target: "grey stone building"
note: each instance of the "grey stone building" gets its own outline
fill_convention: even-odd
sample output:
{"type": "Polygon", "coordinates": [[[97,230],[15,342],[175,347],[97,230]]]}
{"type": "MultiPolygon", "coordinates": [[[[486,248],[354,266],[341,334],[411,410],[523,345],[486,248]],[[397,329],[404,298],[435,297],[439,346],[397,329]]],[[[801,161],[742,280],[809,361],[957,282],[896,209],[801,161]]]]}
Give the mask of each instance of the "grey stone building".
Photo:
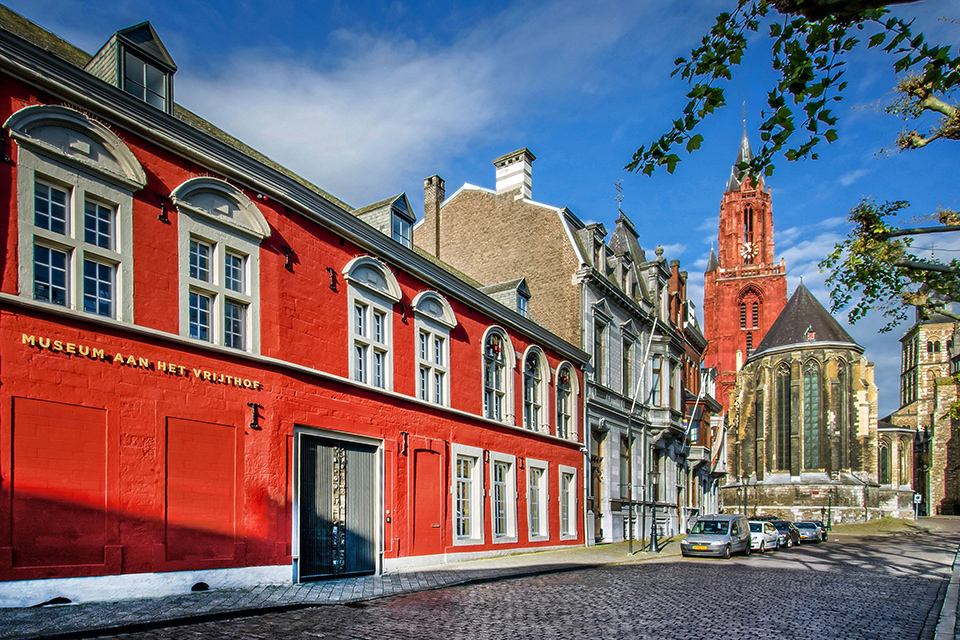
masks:
{"type": "Polygon", "coordinates": [[[592,355],[586,383],[586,436],[588,444],[587,539],[601,542],[619,541],[628,536],[630,497],[635,503],[634,538],[649,531],[654,499],[659,530],[666,535],[681,530],[680,506],[689,482],[683,424],[686,389],[682,372],[685,344],[682,326],[670,314],[670,268],[659,247],[651,257],[639,244],[639,235],[632,222],[621,213],[609,238],[603,224],[586,224],[568,208],[543,204],[532,199],[532,164],[536,157],[525,148],[496,159],[496,189],[465,184],[447,199],[443,181],[436,175],[425,180],[424,220],[414,227],[414,244],[484,285],[484,290],[501,298],[522,284],[525,294],[513,296],[529,316],[592,355]],[[638,403],[633,408],[633,396],[641,381],[638,403]],[[649,479],[652,472],[657,479],[655,492],[649,479]]]}
{"type": "Polygon", "coordinates": [[[874,383],[873,365],[864,358],[864,351],[801,283],[740,372],[732,399],[733,427],[730,432],[728,456],[728,484],[721,489],[725,508],[743,510],[749,515],[776,515],[793,520],[822,519],[835,523],[863,521],[886,515],[908,515],[913,492],[909,485],[880,485],[878,474],[877,388],[874,383]]]}
{"type": "MultiPolygon", "coordinates": [[[[916,490],[921,496],[920,513],[930,515],[960,514],[960,440],[956,436],[957,422],[946,413],[958,398],[957,380],[952,376],[960,372],[957,326],[953,319],[940,313],[926,319],[920,319],[901,337],[900,408],[881,422],[881,447],[879,452],[880,484],[894,486],[912,480],[916,490]]],[[[956,312],[959,305],[954,304],[951,309],[956,312]]]]}

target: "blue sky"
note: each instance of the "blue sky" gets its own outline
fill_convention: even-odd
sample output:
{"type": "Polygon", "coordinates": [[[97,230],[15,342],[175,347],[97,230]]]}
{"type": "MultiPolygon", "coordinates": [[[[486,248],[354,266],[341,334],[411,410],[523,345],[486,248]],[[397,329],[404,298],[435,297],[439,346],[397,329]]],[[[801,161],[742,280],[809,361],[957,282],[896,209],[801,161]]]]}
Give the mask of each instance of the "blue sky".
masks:
{"type": "MultiPolygon", "coordinates": [[[[705,124],[702,150],[682,162],[673,176],[663,172],[651,178],[623,172],[635,149],[662,134],[685,101],[686,85],[669,75],[674,58],[688,53],[731,0],[606,2],[573,0],[458,2],[292,2],[288,0],[187,3],[156,0],[7,0],[6,5],[92,54],[118,29],[150,19],[179,67],[175,82],[177,101],[356,207],[405,191],[422,216],[422,178],[437,173],[445,179],[449,194],[465,183],[493,187],[493,158],[525,146],[538,157],[533,166],[533,199],[573,210],[582,220],[603,222],[611,231],[617,212],[615,182],[623,179],[623,210],[636,223],[644,249],[663,245],[668,259],[678,259],[691,276],[691,298],[702,308],[702,274],[718,223],[718,206],[742,133],[741,104],[746,103],[748,132],[754,147],[769,76],[767,43],[759,37],[726,92],[729,105],[705,124]]],[[[851,56],[848,99],[838,107],[840,140],[820,150],[820,160],[780,164],[767,184],[772,188],[777,259],[785,257],[790,292],[801,279],[825,305],[828,296],[816,263],[847,233],[846,213],[864,196],[912,201],[911,215],[924,215],[940,205],[960,209],[957,185],[959,143],[941,143],[911,154],[885,154],[903,124],[876,105],[890,98],[895,76],[884,53],[863,51],[851,56]]],[[[877,335],[883,323],[877,314],[848,329],[877,364],[881,417],[898,407],[899,330],[877,335]]],[[[926,0],[897,9],[900,15],[914,17],[931,41],[949,44],[960,42],[960,0],[926,0]]],[[[960,255],[960,238],[924,237],[944,260],[960,255]]]]}

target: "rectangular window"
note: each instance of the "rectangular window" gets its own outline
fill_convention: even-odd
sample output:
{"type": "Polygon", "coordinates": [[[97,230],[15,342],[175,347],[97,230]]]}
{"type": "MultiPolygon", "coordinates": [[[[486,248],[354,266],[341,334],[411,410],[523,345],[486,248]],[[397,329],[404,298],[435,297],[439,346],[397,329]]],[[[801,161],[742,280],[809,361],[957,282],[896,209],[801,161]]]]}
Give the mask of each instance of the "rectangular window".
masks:
{"type": "Polygon", "coordinates": [[[189,273],[190,277],[205,282],[210,282],[210,260],[212,247],[206,244],[195,240],[190,240],[189,273]]]}
{"type": "Polygon", "coordinates": [[[605,325],[599,322],[595,322],[594,329],[594,343],[593,347],[594,371],[594,380],[599,384],[605,384],[606,379],[605,372],[605,356],[604,349],[605,341],[604,337],[605,325]]]}
{"type": "Polygon", "coordinates": [[[357,304],[354,309],[354,324],[355,322],[354,330],[357,335],[363,337],[367,337],[366,322],[366,306],[357,304]]]}
{"type": "Polygon", "coordinates": [[[518,293],[517,298],[517,309],[519,314],[525,317],[529,316],[529,302],[526,296],[518,293]]]}
{"type": "Polygon", "coordinates": [[[541,501],[541,482],[543,474],[543,469],[530,468],[530,485],[529,489],[530,493],[529,501],[530,513],[530,530],[531,536],[537,536],[541,535],[541,521],[540,517],[541,501]]]}
{"type": "Polygon", "coordinates": [[[434,339],[434,363],[438,366],[444,366],[445,341],[443,337],[435,336],[434,339]]]}
{"type": "Polygon", "coordinates": [[[385,353],[376,349],[374,352],[374,375],[373,382],[374,386],[381,388],[385,388],[385,353]]]}
{"type": "Polygon", "coordinates": [[[576,535],[575,514],[575,475],[572,473],[561,473],[560,490],[560,509],[561,535],[571,536],[576,535]]]}
{"type": "Polygon", "coordinates": [[[418,394],[421,400],[429,401],[429,379],[430,369],[421,367],[419,370],[419,389],[418,394]]]}
{"type": "Polygon", "coordinates": [[[363,345],[356,345],[354,350],[355,362],[355,373],[354,378],[357,382],[366,383],[367,379],[366,366],[366,362],[367,346],[363,345]]]}
{"type": "Polygon", "coordinates": [[[507,499],[509,464],[502,462],[495,462],[493,466],[493,515],[494,533],[495,537],[503,537],[509,535],[507,515],[508,504],[507,499]]]}
{"type": "Polygon", "coordinates": [[[68,200],[67,191],[62,189],[38,182],[34,186],[35,199],[34,204],[34,226],[66,236],[67,222],[68,200]]]}
{"type": "Polygon", "coordinates": [[[394,241],[398,242],[404,246],[410,248],[412,247],[411,226],[409,221],[397,215],[394,215],[392,225],[392,236],[394,241]]]}
{"type": "Polygon", "coordinates": [[[246,305],[241,304],[231,301],[226,301],[224,311],[224,344],[229,347],[239,349],[245,349],[246,345],[245,331],[246,305]]]}
{"type": "Polygon", "coordinates": [[[128,52],[125,52],[124,61],[124,82],[123,87],[124,91],[157,108],[164,109],[166,104],[165,75],[160,69],[142,60],[128,52]]]}
{"type": "Polygon", "coordinates": [[[386,317],[384,313],[379,311],[374,311],[373,318],[374,316],[374,333],[373,337],[375,341],[381,344],[385,343],[385,327],[386,317]]]}
{"type": "Polygon", "coordinates": [[[230,253],[225,253],[224,284],[227,289],[237,292],[245,293],[244,258],[240,256],[230,253]]]}
{"type": "Polygon", "coordinates": [[[473,476],[476,458],[460,455],[456,459],[456,488],[455,521],[455,533],[457,538],[464,539],[473,537],[473,524],[472,520],[474,508],[473,485],[473,476]]]}
{"type": "Polygon", "coordinates": [[[113,221],[114,213],[113,209],[94,202],[86,201],[84,215],[84,242],[112,251],[114,247],[113,221]]]}
{"type": "Polygon", "coordinates": [[[419,352],[421,360],[428,360],[429,348],[429,342],[430,334],[422,330],[419,334],[419,352]]]}
{"type": "Polygon", "coordinates": [[[35,244],[34,251],[34,299],[62,306],[67,306],[67,267],[68,257],[66,253],[35,244]]]}
{"type": "Polygon", "coordinates": [[[549,539],[548,512],[548,496],[547,463],[528,459],[528,493],[529,521],[529,539],[549,539]]]}
{"type": "Polygon", "coordinates": [[[656,355],[652,357],[651,402],[653,406],[662,406],[662,356],[656,355]]]}
{"type": "Polygon", "coordinates": [[[107,317],[113,317],[114,301],[114,267],[85,259],[83,267],[83,308],[85,312],[107,317]]]}
{"type": "Polygon", "coordinates": [[[211,319],[211,297],[195,292],[190,292],[189,297],[189,321],[190,337],[201,340],[210,341],[212,332],[211,319]]]}
{"type": "Polygon", "coordinates": [[[632,384],[632,353],[633,345],[632,341],[627,340],[623,340],[622,347],[622,393],[624,396],[631,397],[633,393],[632,384]]]}
{"type": "Polygon", "coordinates": [[[444,373],[439,371],[434,373],[434,379],[436,398],[436,403],[442,405],[445,401],[445,377],[444,373]]]}

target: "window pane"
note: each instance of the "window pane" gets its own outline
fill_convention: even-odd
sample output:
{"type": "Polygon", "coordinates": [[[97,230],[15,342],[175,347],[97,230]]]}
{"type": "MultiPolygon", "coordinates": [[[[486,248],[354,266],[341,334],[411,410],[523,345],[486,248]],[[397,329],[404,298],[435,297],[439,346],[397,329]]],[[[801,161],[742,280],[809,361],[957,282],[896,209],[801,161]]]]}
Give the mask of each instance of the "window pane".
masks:
{"type": "Polygon", "coordinates": [[[426,361],[428,358],[428,354],[429,350],[428,346],[429,340],[429,334],[425,332],[420,332],[419,337],[419,347],[420,359],[426,361]]]}
{"type": "Polygon", "coordinates": [[[441,372],[435,372],[434,376],[435,388],[435,402],[438,404],[444,404],[444,374],[441,372]]]}
{"type": "Polygon", "coordinates": [[[84,312],[113,318],[113,294],[114,268],[110,266],[91,261],[85,259],[83,267],[83,304],[84,312]]]}
{"type": "Polygon", "coordinates": [[[444,356],[444,351],[445,341],[443,338],[435,336],[434,339],[434,358],[435,364],[442,367],[444,364],[445,359],[444,356]]]}
{"type": "Polygon", "coordinates": [[[245,330],[246,306],[232,301],[226,301],[224,307],[224,344],[229,347],[239,349],[246,349],[245,330]]]}
{"type": "Polygon", "coordinates": [[[374,339],[381,344],[385,343],[385,325],[386,317],[382,312],[374,311],[374,339]]]}
{"type": "Polygon", "coordinates": [[[366,307],[362,305],[356,305],[354,315],[355,328],[354,329],[355,333],[360,336],[366,337],[366,307]]]}
{"type": "Polygon", "coordinates": [[[34,249],[34,299],[66,307],[67,301],[67,254],[62,252],[37,245],[34,249]]]}
{"type": "Polygon", "coordinates": [[[210,265],[211,247],[203,243],[194,240],[190,240],[190,261],[189,265],[190,277],[206,282],[210,282],[210,265]]]}
{"type": "Polygon", "coordinates": [[[501,462],[494,463],[494,477],[493,481],[494,487],[494,536],[504,536],[508,534],[507,519],[507,477],[509,469],[509,465],[501,462]]]}
{"type": "Polygon", "coordinates": [[[355,345],[355,373],[354,377],[356,381],[366,383],[367,379],[366,368],[366,357],[367,347],[362,345],[355,345]]]}
{"type": "Polygon", "coordinates": [[[224,286],[233,291],[245,293],[244,272],[244,257],[228,253],[225,256],[224,286]]]}
{"type": "Polygon", "coordinates": [[[34,224],[38,227],[60,234],[66,234],[67,220],[67,191],[55,187],[35,182],[35,213],[34,224]]]}
{"type": "Polygon", "coordinates": [[[146,92],[145,101],[158,108],[163,109],[165,105],[165,74],[154,66],[144,63],[146,92]]]}
{"type": "Polygon", "coordinates": [[[189,296],[189,319],[190,337],[206,341],[211,341],[211,298],[202,294],[191,292],[189,296]]]}
{"type": "Polygon", "coordinates": [[[145,88],[144,69],[145,63],[135,56],[131,55],[129,52],[125,52],[124,61],[124,91],[143,100],[145,99],[145,88]]]}
{"type": "Polygon", "coordinates": [[[455,514],[456,534],[458,538],[469,538],[472,533],[472,482],[473,458],[458,455],[456,463],[456,510],[455,514]]]}
{"type": "Polygon", "coordinates": [[[418,383],[419,389],[419,398],[423,400],[429,400],[429,369],[421,368],[419,371],[419,379],[418,383]]]}
{"type": "Polygon", "coordinates": [[[374,377],[373,384],[380,388],[385,388],[385,353],[380,351],[374,351],[374,377]]]}

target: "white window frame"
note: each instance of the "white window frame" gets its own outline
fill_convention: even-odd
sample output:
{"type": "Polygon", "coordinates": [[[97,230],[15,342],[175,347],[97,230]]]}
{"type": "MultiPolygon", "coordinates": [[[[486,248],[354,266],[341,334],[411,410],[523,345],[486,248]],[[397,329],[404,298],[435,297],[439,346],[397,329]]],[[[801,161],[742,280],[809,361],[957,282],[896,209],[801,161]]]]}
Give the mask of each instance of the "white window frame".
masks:
{"type": "Polygon", "coordinates": [[[528,523],[528,537],[531,542],[546,541],[550,540],[549,510],[549,480],[549,464],[545,461],[527,458],[526,462],[527,472],[527,501],[528,523]],[[539,488],[536,491],[539,505],[535,505],[533,499],[535,489],[532,482],[535,470],[541,473],[539,488]],[[533,512],[536,507],[539,523],[539,531],[534,534],[533,525],[533,512]]]}
{"type": "Polygon", "coordinates": [[[447,300],[437,292],[426,291],[418,294],[412,303],[414,314],[416,364],[415,377],[417,398],[443,406],[450,406],[450,333],[456,326],[457,320],[447,300]],[[426,341],[426,352],[422,351],[424,336],[426,341]]]}
{"type": "Polygon", "coordinates": [[[514,424],[514,374],[516,363],[516,357],[513,345],[508,333],[500,327],[496,326],[487,329],[482,339],[480,352],[481,362],[481,414],[485,417],[506,424],[514,424]],[[494,389],[487,384],[487,367],[488,363],[487,350],[487,344],[493,335],[499,336],[502,345],[500,357],[503,367],[502,393],[489,392],[500,398],[502,405],[502,412],[499,418],[488,410],[487,401],[488,389],[494,389]]]}
{"type": "Polygon", "coordinates": [[[451,497],[451,537],[454,546],[484,544],[484,504],[483,477],[482,470],[484,462],[483,449],[451,443],[451,485],[450,489],[451,497]],[[471,467],[470,505],[471,514],[469,535],[459,537],[457,531],[458,495],[457,490],[458,486],[457,461],[462,458],[469,459],[471,467]]]}
{"type": "Polygon", "coordinates": [[[256,205],[237,188],[223,180],[207,177],[189,179],[174,190],[171,199],[177,209],[180,279],[180,335],[199,341],[252,353],[260,353],[259,259],[260,243],[270,235],[269,225],[256,205]],[[203,295],[211,300],[209,339],[192,338],[190,319],[190,294],[203,295]],[[191,246],[195,241],[210,247],[209,280],[192,277],[190,270],[191,246]],[[239,346],[227,344],[227,305],[231,303],[243,307],[243,343],[239,346]],[[228,286],[226,264],[227,256],[242,257],[243,291],[237,291],[228,286]]]}
{"type": "Polygon", "coordinates": [[[516,456],[494,452],[490,452],[488,470],[489,468],[490,527],[493,544],[512,543],[518,542],[517,527],[517,509],[516,456]],[[505,531],[497,532],[497,526],[498,515],[497,511],[498,491],[503,491],[504,509],[504,519],[505,531]],[[506,466],[506,477],[504,482],[499,488],[495,481],[497,465],[506,466]]]}
{"type": "Polygon", "coordinates": [[[35,105],[19,110],[3,124],[19,147],[17,159],[18,276],[20,297],[34,300],[34,247],[38,245],[65,254],[65,305],[43,301],[39,303],[95,317],[133,323],[133,257],[132,224],[133,194],[146,186],[146,176],[139,162],[127,146],[111,131],[101,124],[74,110],[59,106],[35,105]],[[109,316],[84,311],[84,265],[87,261],[110,267],[113,275],[111,312],[109,316]],[[66,192],[66,222],[64,235],[35,225],[35,186],[39,182],[66,192]],[[88,201],[111,209],[113,213],[111,236],[113,247],[105,248],[85,241],[84,226],[85,206],[88,201]]]}
{"type": "Polygon", "coordinates": [[[552,371],[544,353],[539,347],[531,346],[525,352],[523,358],[523,374],[522,378],[523,390],[523,424],[524,428],[543,433],[550,433],[550,412],[548,387],[551,381],[552,371]],[[531,378],[528,374],[528,361],[531,357],[536,362],[539,370],[538,386],[532,396],[528,392],[528,383],[531,378]],[[537,409],[535,424],[528,424],[533,409],[537,409]]]}
{"type": "Polygon", "coordinates": [[[565,540],[576,539],[578,535],[578,494],[577,469],[570,466],[558,465],[558,515],[560,539],[565,540]],[[570,484],[565,496],[564,487],[564,481],[566,477],[571,477],[570,484]],[[565,507],[564,503],[565,499],[570,501],[565,507]]]}
{"type": "Polygon", "coordinates": [[[412,249],[412,236],[413,224],[408,218],[394,210],[391,210],[391,236],[393,240],[406,247],[412,249]]]}
{"type": "Polygon", "coordinates": [[[578,415],[577,411],[579,395],[579,379],[577,375],[577,371],[570,362],[563,361],[558,366],[555,372],[554,386],[555,404],[555,436],[569,440],[579,442],[578,415]],[[561,425],[560,412],[562,406],[560,396],[562,389],[560,378],[564,370],[569,371],[569,380],[567,384],[568,399],[567,430],[566,434],[561,433],[561,425]]]}
{"type": "Polygon", "coordinates": [[[393,328],[394,320],[393,305],[401,299],[401,293],[398,282],[388,266],[370,256],[360,256],[350,261],[342,272],[348,286],[347,298],[349,325],[349,376],[351,380],[373,387],[391,391],[393,387],[393,328]],[[366,332],[359,332],[355,314],[360,306],[366,310],[366,332]],[[384,322],[381,335],[377,335],[376,315],[382,315],[384,322]],[[377,371],[382,372],[383,380],[376,380],[377,371]]]}

